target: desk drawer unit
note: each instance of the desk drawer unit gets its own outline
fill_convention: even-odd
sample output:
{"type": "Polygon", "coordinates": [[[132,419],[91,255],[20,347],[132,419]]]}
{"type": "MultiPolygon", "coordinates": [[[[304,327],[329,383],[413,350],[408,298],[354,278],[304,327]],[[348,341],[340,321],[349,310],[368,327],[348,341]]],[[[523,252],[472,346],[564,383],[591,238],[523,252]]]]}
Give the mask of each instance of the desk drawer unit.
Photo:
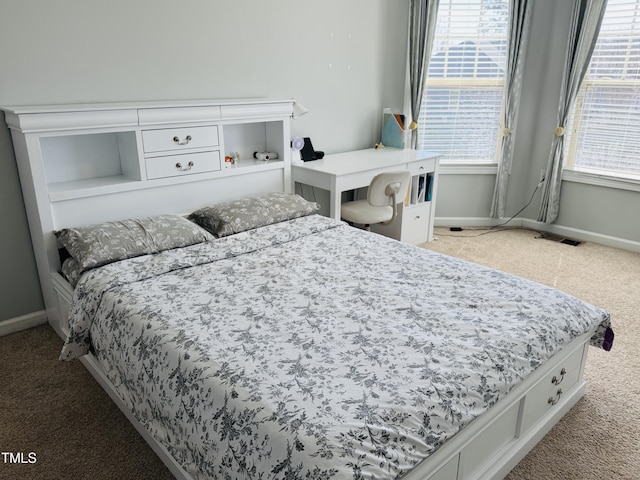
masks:
{"type": "Polygon", "coordinates": [[[178,151],[199,148],[219,147],[219,134],[217,126],[202,126],[200,127],[185,127],[165,129],[149,130],[142,131],[142,136],[143,146],[145,154],[157,152],[163,152],[178,151]]]}
{"type": "Polygon", "coordinates": [[[429,217],[431,209],[431,202],[426,202],[416,205],[409,205],[403,207],[401,227],[401,237],[402,241],[413,244],[420,244],[428,241],[428,235],[429,217]]]}
{"type": "Polygon", "coordinates": [[[417,245],[428,241],[429,233],[429,218],[431,210],[431,202],[423,202],[423,203],[411,205],[399,205],[398,216],[390,225],[376,224],[371,225],[371,231],[408,243],[417,245]]]}
{"type": "Polygon", "coordinates": [[[217,150],[199,153],[162,156],[148,158],[145,160],[148,180],[154,179],[217,171],[221,169],[220,154],[217,150]]]}

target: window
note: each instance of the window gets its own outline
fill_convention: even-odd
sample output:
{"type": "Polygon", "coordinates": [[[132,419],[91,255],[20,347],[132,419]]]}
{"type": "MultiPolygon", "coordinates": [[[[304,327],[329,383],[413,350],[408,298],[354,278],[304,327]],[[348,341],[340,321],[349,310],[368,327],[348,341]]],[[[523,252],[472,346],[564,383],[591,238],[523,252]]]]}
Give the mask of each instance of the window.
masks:
{"type": "Polygon", "coordinates": [[[501,113],[507,49],[509,15],[508,0],[440,0],[433,48],[428,70],[426,86],[418,124],[418,147],[442,153],[442,162],[473,163],[495,163],[498,158],[501,113]]]}
{"type": "Polygon", "coordinates": [[[621,177],[640,179],[640,0],[609,0],[606,9],[598,39],[588,69],[578,94],[568,126],[569,136],[565,145],[565,167],[583,171],[621,177]]]}

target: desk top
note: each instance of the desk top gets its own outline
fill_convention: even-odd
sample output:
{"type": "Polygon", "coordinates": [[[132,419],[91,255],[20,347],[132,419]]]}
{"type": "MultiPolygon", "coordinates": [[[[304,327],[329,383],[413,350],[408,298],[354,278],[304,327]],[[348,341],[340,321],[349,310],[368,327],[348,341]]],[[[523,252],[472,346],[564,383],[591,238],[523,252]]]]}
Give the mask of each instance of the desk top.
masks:
{"type": "Polygon", "coordinates": [[[342,176],[365,171],[378,169],[396,165],[401,165],[417,161],[438,157],[440,154],[423,150],[386,148],[378,150],[373,148],[369,149],[326,155],[323,159],[292,164],[292,168],[299,168],[331,175],[342,176]]]}

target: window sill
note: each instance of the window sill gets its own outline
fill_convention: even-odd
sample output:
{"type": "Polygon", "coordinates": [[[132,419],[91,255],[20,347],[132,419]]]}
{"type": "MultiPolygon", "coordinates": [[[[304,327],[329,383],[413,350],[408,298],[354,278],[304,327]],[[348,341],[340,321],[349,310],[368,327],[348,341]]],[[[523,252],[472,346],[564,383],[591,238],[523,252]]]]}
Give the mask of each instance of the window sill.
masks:
{"type": "Polygon", "coordinates": [[[486,164],[480,164],[482,163],[475,164],[441,163],[439,169],[439,174],[458,174],[462,175],[481,174],[487,175],[491,174],[496,175],[498,167],[496,163],[486,164]]]}
{"type": "Polygon", "coordinates": [[[583,169],[564,169],[562,175],[562,180],[567,181],[618,189],[640,192],[640,177],[635,178],[614,176],[609,174],[605,174],[600,171],[583,169]]]}

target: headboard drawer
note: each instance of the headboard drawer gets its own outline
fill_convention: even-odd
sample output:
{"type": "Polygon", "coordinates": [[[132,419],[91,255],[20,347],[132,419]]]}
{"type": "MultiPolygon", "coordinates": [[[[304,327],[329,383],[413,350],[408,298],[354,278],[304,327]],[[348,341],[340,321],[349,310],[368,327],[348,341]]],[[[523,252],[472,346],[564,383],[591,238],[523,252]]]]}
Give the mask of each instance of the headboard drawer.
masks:
{"type": "Polygon", "coordinates": [[[198,148],[215,147],[219,145],[218,126],[202,126],[200,127],[187,127],[151,130],[143,130],[142,135],[143,145],[145,154],[149,153],[165,151],[177,151],[198,148]]]}
{"type": "Polygon", "coordinates": [[[146,159],[147,179],[152,179],[172,177],[207,172],[217,171],[221,169],[220,154],[217,150],[206,152],[155,157],[146,159]]]}

